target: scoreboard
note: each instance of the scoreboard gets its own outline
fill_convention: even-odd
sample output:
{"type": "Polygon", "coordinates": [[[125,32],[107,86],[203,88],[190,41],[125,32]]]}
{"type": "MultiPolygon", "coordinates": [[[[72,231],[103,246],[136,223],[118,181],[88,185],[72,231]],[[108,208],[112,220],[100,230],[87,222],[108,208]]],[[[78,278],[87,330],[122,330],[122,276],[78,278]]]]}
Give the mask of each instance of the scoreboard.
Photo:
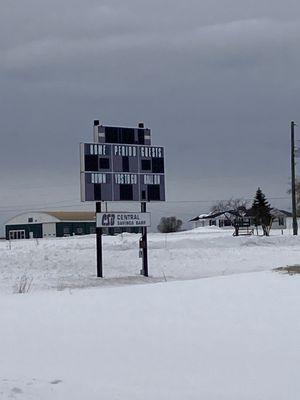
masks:
{"type": "MultiPolygon", "coordinates": [[[[113,138],[107,134],[107,126],[104,132],[104,136],[99,136],[96,143],[80,143],[81,165],[81,201],[132,201],[137,202],[160,201],[165,201],[165,181],[164,148],[160,146],[155,146],[139,144],[135,144],[109,143],[113,138]]],[[[114,138],[122,141],[123,129],[131,129],[131,128],[114,128],[119,136],[114,138]]],[[[149,130],[143,129],[144,136],[143,141],[150,141],[150,137],[149,130]]],[[[132,133],[134,140],[139,139],[138,132],[139,128],[132,128],[132,133]]],[[[140,133],[140,140],[142,136],[140,133]]]]}
{"type": "Polygon", "coordinates": [[[113,143],[126,144],[147,145],[151,145],[151,130],[148,128],[144,128],[144,123],[139,123],[138,128],[120,127],[108,126],[100,125],[98,120],[94,120],[94,143],[113,143]]]}
{"type": "Polygon", "coordinates": [[[165,201],[165,152],[164,147],[151,145],[151,131],[140,122],[136,128],[108,126],[101,125],[98,120],[94,120],[93,133],[93,143],[80,143],[80,179],[81,201],[91,201],[96,202],[96,211],[97,217],[96,232],[97,238],[96,242],[97,252],[97,277],[103,277],[102,262],[102,227],[142,227],[142,236],[140,240],[140,255],[143,260],[143,267],[141,272],[144,276],[148,276],[147,236],[147,226],[150,226],[150,214],[146,213],[146,202],[155,201],[165,201]],[[141,213],[117,212],[101,213],[101,201],[123,202],[141,202],[141,213]]]}

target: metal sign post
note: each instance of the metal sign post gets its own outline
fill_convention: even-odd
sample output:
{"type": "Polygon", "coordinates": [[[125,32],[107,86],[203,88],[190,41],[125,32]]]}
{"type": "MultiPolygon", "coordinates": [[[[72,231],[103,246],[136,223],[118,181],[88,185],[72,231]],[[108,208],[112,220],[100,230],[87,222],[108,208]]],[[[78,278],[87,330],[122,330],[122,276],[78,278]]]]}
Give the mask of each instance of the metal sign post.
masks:
{"type": "MultiPolygon", "coordinates": [[[[98,227],[96,224],[96,244],[97,264],[97,277],[103,277],[102,255],[102,227],[98,227]]],[[[96,202],[96,216],[97,214],[97,213],[101,213],[101,202],[96,202]]]]}
{"type": "MultiPolygon", "coordinates": [[[[142,275],[146,276],[147,277],[149,276],[148,271],[148,255],[147,236],[147,228],[146,226],[142,228],[142,275]]],[[[142,202],[141,205],[141,211],[142,213],[146,213],[146,202],[142,202]]]]}

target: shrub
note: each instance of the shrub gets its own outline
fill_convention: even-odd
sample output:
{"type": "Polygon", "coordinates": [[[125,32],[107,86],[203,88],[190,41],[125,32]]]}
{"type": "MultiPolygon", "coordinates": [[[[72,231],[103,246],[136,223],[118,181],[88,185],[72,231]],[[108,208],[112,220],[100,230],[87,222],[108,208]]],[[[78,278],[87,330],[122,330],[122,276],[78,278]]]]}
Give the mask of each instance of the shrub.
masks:
{"type": "Polygon", "coordinates": [[[182,225],[182,221],[174,216],[170,216],[172,217],[162,217],[158,226],[157,227],[158,231],[162,233],[176,232],[179,231],[182,225]]]}

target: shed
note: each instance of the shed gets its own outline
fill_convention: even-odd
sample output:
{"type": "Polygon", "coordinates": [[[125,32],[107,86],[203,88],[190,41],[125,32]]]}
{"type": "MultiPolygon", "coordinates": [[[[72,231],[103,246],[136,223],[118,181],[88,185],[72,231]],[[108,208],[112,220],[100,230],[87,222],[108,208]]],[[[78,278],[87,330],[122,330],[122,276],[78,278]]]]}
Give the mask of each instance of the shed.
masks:
{"type": "Polygon", "coordinates": [[[64,212],[66,211],[33,211],[20,214],[12,218],[6,222],[5,226],[6,240],[16,239],[35,238],[56,237],[60,237],[74,235],[83,235],[95,233],[96,225],[96,218],[94,212],[80,211],[64,212]]]}

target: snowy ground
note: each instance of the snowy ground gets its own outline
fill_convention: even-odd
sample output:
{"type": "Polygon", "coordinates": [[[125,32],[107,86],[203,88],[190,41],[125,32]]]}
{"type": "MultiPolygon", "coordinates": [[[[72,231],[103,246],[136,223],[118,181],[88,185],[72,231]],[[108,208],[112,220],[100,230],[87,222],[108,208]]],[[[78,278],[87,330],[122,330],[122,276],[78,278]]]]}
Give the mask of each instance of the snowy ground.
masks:
{"type": "Polygon", "coordinates": [[[149,234],[151,283],[145,284],[148,280],[137,275],[142,263],[138,258],[138,234],[104,238],[104,260],[106,280],[95,279],[95,237],[75,237],[62,239],[11,242],[0,242],[0,399],[41,400],[141,400],[183,400],[298,400],[300,395],[298,368],[300,364],[300,275],[290,276],[267,270],[277,267],[300,263],[300,238],[291,236],[253,237],[232,238],[231,231],[200,229],[171,235],[149,234]],[[25,274],[34,280],[32,290],[26,294],[14,294],[14,287],[20,276],[25,274]]]}
{"type": "Polygon", "coordinates": [[[300,360],[300,321],[299,317],[300,297],[300,276],[283,275],[273,272],[261,272],[180,282],[172,282],[101,289],[97,288],[61,292],[53,291],[38,292],[25,295],[9,295],[1,296],[0,330],[1,334],[0,349],[0,399],[57,400],[106,400],[119,399],[134,400],[197,399],[214,400],[298,400],[300,393],[300,383],[298,371],[300,360]]]}
{"type": "MultiPolygon", "coordinates": [[[[32,279],[32,291],[49,288],[63,289],[67,287],[85,287],[103,285],[119,285],[136,282],[140,283],[144,281],[139,274],[142,265],[138,255],[138,241],[141,235],[125,234],[114,237],[105,236],[103,240],[103,257],[105,281],[101,282],[96,278],[95,239],[93,235],[81,237],[14,241],[10,243],[6,241],[0,241],[0,292],[11,293],[22,275],[26,275],[28,279],[32,279]]],[[[149,234],[149,272],[151,276],[150,281],[190,279],[243,272],[267,270],[300,262],[300,237],[294,237],[288,234],[281,236],[279,230],[269,237],[246,236],[232,237],[232,230],[224,230],[213,228],[199,228],[192,231],[165,235],[157,233],[149,234]]]]}

